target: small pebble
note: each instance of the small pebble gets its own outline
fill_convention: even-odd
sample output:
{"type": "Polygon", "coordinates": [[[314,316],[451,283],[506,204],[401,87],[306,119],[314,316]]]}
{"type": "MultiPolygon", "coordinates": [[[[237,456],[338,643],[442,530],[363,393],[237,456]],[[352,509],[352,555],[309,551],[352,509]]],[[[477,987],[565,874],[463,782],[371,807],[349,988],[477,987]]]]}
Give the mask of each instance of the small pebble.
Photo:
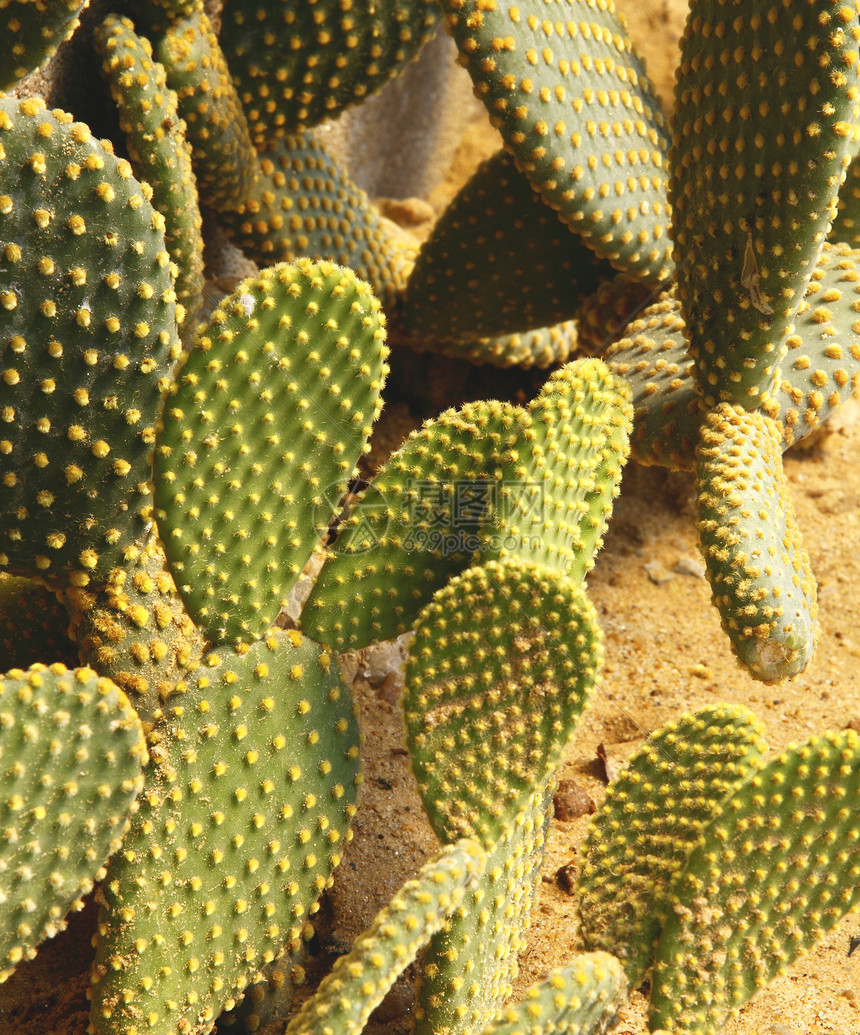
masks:
{"type": "Polygon", "coordinates": [[[590,794],[579,784],[575,781],[570,779],[561,779],[553,799],[555,818],[564,822],[571,821],[585,815],[592,814],[596,811],[596,805],[590,794]]]}
{"type": "Polygon", "coordinates": [[[670,581],[674,578],[674,574],[666,569],[660,561],[655,560],[647,562],[642,566],[652,583],[659,585],[670,581]]]}
{"type": "Polygon", "coordinates": [[[689,555],[681,555],[674,565],[672,571],[677,574],[685,575],[698,578],[705,578],[706,570],[705,564],[702,558],[689,555]]]}
{"type": "Polygon", "coordinates": [[[782,1023],[778,1023],[772,1025],[767,1031],[767,1035],[797,1035],[795,1029],[788,1025],[782,1023]]]}

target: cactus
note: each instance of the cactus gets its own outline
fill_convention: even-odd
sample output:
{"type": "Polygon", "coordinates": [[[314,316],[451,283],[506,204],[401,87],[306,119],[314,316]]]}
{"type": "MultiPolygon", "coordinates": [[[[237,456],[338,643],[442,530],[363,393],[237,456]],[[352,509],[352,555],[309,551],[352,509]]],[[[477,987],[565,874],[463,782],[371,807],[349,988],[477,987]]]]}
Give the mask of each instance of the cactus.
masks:
{"type": "Polygon", "coordinates": [[[4,758],[0,794],[3,846],[0,852],[0,902],[4,911],[0,932],[0,981],[5,981],[20,961],[34,957],[38,943],[63,929],[68,911],[83,908],[82,898],[104,874],[104,863],[119,847],[142,784],[142,765],[148,760],[141,725],[126,698],[111,681],[84,667],[69,671],[61,663],[47,667],[38,663],[27,670],[13,669],[0,678],[0,757],[4,758]]]}
{"type": "Polygon", "coordinates": [[[50,5],[34,3],[30,0],[3,0],[0,6],[0,90],[6,90],[24,76],[45,64],[56,52],[58,45],[73,35],[80,22],[80,14],[87,6],[90,0],[61,0],[50,5]]]}
{"type": "Polygon", "coordinates": [[[178,301],[185,310],[185,321],[192,324],[202,303],[203,273],[203,244],[196,184],[192,175],[191,148],[184,136],[185,124],[179,117],[177,95],[167,87],[165,67],[153,60],[151,42],[136,34],[131,20],[111,15],[95,30],[94,42],[102,58],[102,72],[109,82],[112,96],[119,110],[121,127],[126,135],[130,159],[136,176],[147,181],[153,189],[153,204],[164,217],[166,247],[178,270],[175,286],[178,301]]]}
{"type": "Polygon", "coordinates": [[[381,405],[379,394],[387,370],[384,322],[377,300],[352,272],[331,264],[303,260],[291,265],[279,264],[240,284],[199,331],[165,407],[156,453],[156,508],[168,561],[190,615],[215,643],[259,637],[273,622],[342,498],[381,405]],[[290,436],[281,432],[289,419],[290,436]]]}
{"type": "Polygon", "coordinates": [[[71,668],[77,667],[79,663],[77,649],[67,633],[68,619],[66,611],[54,592],[31,580],[0,574],[0,673],[14,668],[25,669],[45,659],[62,663],[71,668]]]}
{"type": "Polygon", "coordinates": [[[150,207],[149,190],[133,178],[129,165],[92,137],[89,128],[62,112],[48,112],[40,101],[0,99],[0,233],[5,261],[0,278],[0,331],[3,347],[0,392],[0,475],[4,488],[4,504],[0,522],[0,569],[52,583],[86,586],[120,564],[124,550],[145,532],[141,512],[150,505],[150,456],[164,375],[177,350],[174,290],[163,235],[163,218],[150,207]]]}
{"type": "Polygon", "coordinates": [[[358,732],[349,696],[340,684],[332,658],[295,633],[276,632],[248,647],[208,655],[185,692],[169,703],[153,744],[147,791],[121,853],[112,860],[104,884],[91,991],[93,1031],[100,1035],[146,1026],[152,1033],[209,1032],[213,1022],[287,945],[300,939],[305,918],[312,913],[340,858],[354,804],[358,772],[358,732]]]}

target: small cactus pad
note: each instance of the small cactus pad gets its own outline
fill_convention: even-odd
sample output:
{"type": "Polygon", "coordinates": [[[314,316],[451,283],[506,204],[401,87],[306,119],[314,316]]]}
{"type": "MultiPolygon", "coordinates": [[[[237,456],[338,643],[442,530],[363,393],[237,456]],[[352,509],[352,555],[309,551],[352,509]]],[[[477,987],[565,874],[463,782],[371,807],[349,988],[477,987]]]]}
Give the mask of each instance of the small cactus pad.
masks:
{"type": "Polygon", "coordinates": [[[665,165],[668,145],[658,101],[612,0],[543,0],[525,4],[511,0],[442,0],[450,29],[475,88],[519,166],[552,209],[596,251],[618,268],[656,285],[671,269],[665,165]]]}
{"type": "Polygon", "coordinates": [[[674,883],[721,801],[759,765],[765,750],[762,725],[748,709],[738,706],[719,706],[681,717],[655,730],[608,789],[604,804],[592,819],[580,855],[580,938],[587,949],[608,951],[621,960],[632,988],[640,984],[653,960],[655,942],[671,906],[674,883]]]}
{"type": "Polygon", "coordinates": [[[332,971],[285,1029],[285,1035],[359,1035],[371,1014],[396,979],[413,960],[418,952],[462,904],[467,891],[473,890],[488,861],[484,851],[475,841],[463,840],[444,848],[422,868],[417,877],[406,883],[376,917],[368,930],[358,936],[351,951],[337,960],[332,971]]]}
{"type": "Polygon", "coordinates": [[[54,55],[59,44],[72,36],[79,24],[79,16],[90,0],[53,0],[49,3],[30,0],[0,0],[0,91],[12,87],[17,81],[44,64],[54,55]]]}
{"type": "Polygon", "coordinates": [[[620,486],[621,471],[627,457],[632,414],[627,383],[613,375],[600,359],[575,360],[553,373],[527,410],[532,423],[524,436],[520,463],[504,472],[499,491],[499,505],[484,528],[489,535],[482,556],[517,556],[565,572],[578,583],[592,566],[620,486]]]}
{"type": "Polygon", "coordinates": [[[271,151],[259,156],[260,176],[246,203],[233,212],[221,212],[218,220],[237,247],[261,266],[302,257],[331,261],[352,268],[360,278],[368,282],[383,303],[402,291],[413,260],[412,252],[399,246],[365,193],[352,182],[343,168],[311,133],[286,137],[271,151]]]}
{"type": "Polygon", "coordinates": [[[528,418],[524,410],[509,404],[493,401],[467,404],[458,410],[447,410],[412,434],[379,471],[349,515],[302,613],[302,628],[310,637],[339,651],[357,648],[407,632],[434,593],[467,567],[482,541],[478,534],[488,510],[496,504],[498,466],[510,460],[511,452],[520,440],[528,418]]]}
{"type": "Polygon", "coordinates": [[[800,955],[806,952],[860,901],[860,819],[855,805],[860,793],[860,739],[852,730],[813,738],[780,754],[733,793],[705,831],[702,844],[694,851],[673,893],[673,906],[659,942],[651,989],[650,1028],[692,1035],[713,1035],[728,1017],[800,955]]]}
{"type": "Polygon", "coordinates": [[[136,175],[149,183],[153,190],[153,205],[165,218],[165,245],[177,269],[175,288],[178,302],[184,307],[186,324],[192,322],[202,303],[203,277],[203,244],[196,184],[192,174],[191,149],[184,135],[185,123],[178,116],[176,93],[167,87],[165,68],[153,59],[150,41],[137,35],[130,19],[111,15],[95,30],[94,41],[102,59],[102,69],[119,110],[121,128],[126,136],[130,160],[136,175]]]}
{"type": "Polygon", "coordinates": [[[556,767],[594,687],[603,659],[602,637],[593,609],[582,588],[558,572],[518,559],[488,562],[452,579],[420,615],[407,663],[404,705],[408,746],[420,793],[433,828],[443,841],[472,835],[485,844],[493,843],[534,787],[546,781],[556,767]]]}
{"type": "Polygon", "coordinates": [[[441,15],[436,0],[365,0],[359,6],[343,0],[255,0],[251,6],[242,0],[227,0],[225,4],[222,43],[250,124],[255,146],[262,151],[283,135],[318,124],[378,91],[417,54],[426,40],[435,32],[441,15]]]}
{"type": "Polygon", "coordinates": [[[56,594],[32,580],[0,574],[0,673],[13,668],[25,669],[40,661],[57,661],[73,668],[79,665],[78,651],[67,632],[69,622],[65,607],[56,599],[56,594]]]}
{"type": "Polygon", "coordinates": [[[288,943],[296,941],[339,862],[354,807],[358,769],[358,731],[349,695],[339,681],[334,660],[297,634],[277,632],[247,648],[209,655],[184,695],[167,706],[163,744],[151,749],[159,764],[150,767],[148,788],[121,853],[114,857],[103,886],[104,902],[99,918],[91,1000],[91,1026],[96,1035],[145,1031],[154,1035],[202,1035],[288,943]]]}
{"type": "Polygon", "coordinates": [[[623,335],[629,323],[658,297],[658,292],[649,288],[637,279],[627,274],[616,274],[612,279],[601,282],[594,294],[585,299],[578,310],[576,319],[579,347],[586,354],[603,356],[608,346],[623,335]]]}
{"type": "MultiPolygon", "coordinates": [[[[456,358],[464,359],[475,365],[488,364],[503,368],[515,366],[525,369],[533,367],[543,369],[567,362],[579,347],[576,321],[570,320],[547,327],[541,327],[521,333],[514,333],[497,337],[480,338],[473,342],[434,341],[432,345],[433,351],[456,358]]],[[[412,345],[419,346],[418,342],[412,341],[412,345]]]]}
{"type": "Polygon", "coordinates": [[[405,291],[401,327],[410,337],[465,341],[481,337],[504,335],[555,324],[573,317],[581,300],[594,292],[601,277],[612,276],[612,267],[601,259],[544,204],[509,156],[502,150],[483,163],[443,213],[420,250],[405,291]]]}
{"type": "Polygon", "coordinates": [[[293,264],[278,264],[241,283],[199,331],[166,405],[156,452],[156,502],[159,527],[175,582],[193,620],[216,642],[254,638],[270,627],[338,506],[381,407],[380,392],[387,371],[384,321],[378,301],[352,271],[330,264],[300,260],[293,264]]]}
{"type": "Polygon", "coordinates": [[[726,0],[693,0],[682,42],[681,62],[676,82],[676,107],[670,164],[678,290],[701,391],[708,409],[723,400],[753,410],[775,393],[787,335],[836,210],[836,195],[852,149],[857,106],[858,11],[841,0],[804,0],[789,4],[750,0],[741,7],[726,0]]]}
{"type": "Polygon", "coordinates": [[[116,569],[103,586],[84,589],[70,588],[62,593],[72,620],[68,630],[77,643],[82,661],[113,680],[130,698],[139,716],[148,722],[161,710],[163,703],[175,692],[183,692],[191,671],[196,668],[203,654],[204,639],[188,617],[165,565],[163,551],[157,539],[151,539],[136,557],[127,559],[123,567],[116,569]]]}
{"type": "Polygon", "coordinates": [[[60,664],[32,666],[29,670],[13,669],[0,678],[0,736],[0,828],[3,832],[0,853],[0,897],[4,920],[0,930],[0,981],[5,981],[19,962],[33,957],[38,943],[62,930],[68,910],[82,908],[81,899],[104,874],[105,860],[118,849],[143,782],[142,767],[148,758],[140,722],[122,692],[110,681],[85,668],[69,670],[60,664]]]}
{"type": "Polygon", "coordinates": [[[164,377],[177,351],[175,296],[161,217],[149,204],[150,189],[134,180],[130,167],[63,111],[48,112],[39,100],[0,99],[0,389],[0,569],[62,585],[69,580],[80,585],[97,580],[120,562],[126,546],[144,533],[138,513],[150,504],[151,450],[164,377]]]}
{"type": "Polygon", "coordinates": [[[544,980],[529,987],[520,1003],[505,1008],[499,1017],[485,1029],[482,1035],[603,1035],[613,1029],[617,1011],[627,996],[627,982],[619,961],[607,953],[596,952],[577,956],[566,967],[552,970],[544,980]]]}
{"type": "Polygon", "coordinates": [[[723,403],[707,416],[697,451],[697,523],[713,599],[739,662],[756,678],[766,683],[779,683],[802,672],[810,660],[817,637],[816,586],[807,553],[802,546],[782,464],[779,428],[770,418],[723,403]]]}
{"type": "Polygon", "coordinates": [[[449,917],[441,930],[431,938],[423,957],[417,985],[414,1035],[479,1035],[511,997],[520,953],[524,950],[533,905],[540,882],[555,781],[533,790],[515,817],[510,817],[499,840],[487,852],[487,864],[475,888],[468,891],[463,902],[449,917]]]}
{"type": "Polygon", "coordinates": [[[177,92],[180,112],[186,123],[186,132],[192,147],[197,186],[203,203],[217,210],[234,209],[246,201],[257,177],[256,153],[250,141],[248,125],[217,38],[206,15],[200,11],[169,25],[157,45],[157,56],[167,70],[168,85],[177,92]]]}

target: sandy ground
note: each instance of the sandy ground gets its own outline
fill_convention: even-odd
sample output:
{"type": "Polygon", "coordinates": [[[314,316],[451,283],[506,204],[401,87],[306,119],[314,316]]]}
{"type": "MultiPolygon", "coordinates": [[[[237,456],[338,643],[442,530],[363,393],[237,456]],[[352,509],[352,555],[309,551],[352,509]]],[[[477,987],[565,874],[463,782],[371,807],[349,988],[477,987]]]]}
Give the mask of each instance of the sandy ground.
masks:
{"type": "MultiPolygon", "coordinates": [[[[820,437],[812,449],[788,453],[786,467],[799,522],[819,585],[821,640],[809,669],[791,685],[764,687],[739,670],[721,631],[698,560],[691,480],[659,469],[629,466],[607,539],[588,584],[605,632],[607,661],[595,702],[587,713],[562,768],[561,779],[576,781],[598,804],[606,790],[596,752],[601,742],[614,755],[625,757],[658,725],[684,711],[719,702],[741,702],[760,714],[772,749],[860,719],[860,612],[856,589],[860,580],[860,426],[855,405],[829,434],[820,437]]],[[[366,654],[349,660],[362,710],[366,777],[353,840],[326,908],[320,949],[333,959],[436,847],[416,794],[402,738],[396,681],[388,673],[390,659],[366,654]]],[[[724,1029],[726,1035],[855,1035],[860,1029],[859,959],[846,957],[848,939],[860,926],[860,918],[848,917],[816,949],[768,987],[724,1029]]],[[[82,1035],[86,1028],[85,990],[93,909],[73,918],[68,931],[41,949],[36,961],[23,966],[0,991],[0,1026],[6,1035],[82,1035]]],[[[523,955],[517,993],[552,967],[565,964],[576,951],[576,901],[567,889],[588,817],[554,823],[527,952],[523,955]]],[[[627,5],[632,34],[645,54],[653,78],[668,106],[674,67],[673,43],[683,27],[684,0],[640,0],[627,5]]],[[[413,992],[404,980],[394,988],[368,1029],[373,1035],[399,1035],[409,1030],[413,992]]],[[[483,128],[470,129],[448,181],[433,199],[438,204],[495,144],[483,128]]],[[[416,421],[402,406],[389,409],[376,439],[393,447],[416,421]]],[[[645,1034],[645,999],[636,992],[622,1013],[617,1035],[645,1034]]],[[[494,394],[496,375],[486,372],[487,395],[494,394]]],[[[273,1035],[283,1024],[264,1029],[273,1035]]]]}

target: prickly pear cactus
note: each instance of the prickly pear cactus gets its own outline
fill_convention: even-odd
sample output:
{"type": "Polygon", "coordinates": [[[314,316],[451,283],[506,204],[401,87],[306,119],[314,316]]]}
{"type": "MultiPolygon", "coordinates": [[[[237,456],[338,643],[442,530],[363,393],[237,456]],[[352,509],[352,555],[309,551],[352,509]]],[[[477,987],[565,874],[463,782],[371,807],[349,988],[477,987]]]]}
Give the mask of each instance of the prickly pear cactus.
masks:
{"type": "Polygon", "coordinates": [[[339,862],[353,812],[358,774],[358,731],[349,694],[339,681],[334,660],[297,634],[277,632],[250,646],[209,655],[184,694],[171,701],[152,748],[155,764],[148,769],[148,788],[122,852],[111,862],[104,884],[93,975],[91,1025],[97,1035],[147,1029],[155,1035],[202,1035],[289,942],[296,942],[339,862]]]}
{"type": "Polygon", "coordinates": [[[331,264],[300,260],[293,264],[278,264],[241,283],[199,331],[164,409],[155,458],[157,519],[169,564],[190,616],[214,642],[248,640],[262,635],[272,624],[304,566],[337,509],[381,407],[380,392],[387,371],[384,320],[376,297],[351,271],[331,264]]]}
{"type": "Polygon", "coordinates": [[[817,639],[817,591],[808,556],[803,548],[789,495],[781,455],[780,431],[775,422],[762,414],[723,404],[708,414],[697,451],[697,478],[698,528],[713,599],[736,654],[754,676],[765,683],[779,683],[805,670],[817,639]]]}
{"type": "Polygon", "coordinates": [[[50,3],[35,3],[30,0],[1,0],[0,5],[0,91],[15,85],[16,81],[43,65],[54,55],[59,44],[73,35],[80,22],[79,15],[87,6],[90,0],[54,0],[50,3]]]}
{"type": "Polygon", "coordinates": [[[60,662],[72,668],[81,664],[76,647],[68,634],[68,614],[55,593],[32,580],[0,574],[0,673],[14,668],[25,669],[41,661],[60,662]]]}
{"type": "Polygon", "coordinates": [[[860,790],[860,738],[852,731],[826,734],[785,750],[740,786],[719,808],[673,890],[671,907],[658,946],[651,991],[650,1029],[701,1035],[714,1033],[761,988],[830,930],[860,899],[860,821],[853,805],[860,790]]]}
{"type": "Polygon", "coordinates": [[[178,351],[175,296],[161,217],[149,204],[150,189],[136,181],[127,162],[118,159],[81,124],[62,111],[48,112],[40,101],[0,99],[0,246],[4,258],[0,280],[0,535],[0,568],[57,585],[86,585],[105,576],[145,530],[140,514],[151,502],[149,485],[155,418],[161,402],[162,381],[178,351]]]}
{"type": "Polygon", "coordinates": [[[448,582],[419,617],[407,664],[404,704],[408,747],[419,790],[432,826],[442,840],[451,841],[463,836],[475,837],[486,845],[493,844],[536,786],[542,785],[552,774],[595,685],[603,658],[602,639],[594,611],[581,587],[554,570],[517,558],[483,563],[448,582]]]}
{"type": "Polygon", "coordinates": [[[674,883],[694,848],[699,844],[716,808],[750,773],[761,766],[765,748],[762,723],[749,711],[741,706],[718,706],[680,717],[654,731],[609,788],[604,804],[593,818],[580,853],[579,893],[580,937],[586,949],[607,951],[620,960],[632,988],[638,986],[652,964],[656,940],[673,904],[674,883]]]}
{"type": "Polygon", "coordinates": [[[3,905],[3,923],[0,927],[0,981],[5,981],[19,962],[34,957],[38,943],[62,930],[67,912],[83,907],[81,899],[104,874],[104,862],[118,849],[143,782],[142,768],[148,757],[141,725],[124,694],[110,681],[85,668],[71,670],[58,664],[11,670],[0,678],[0,825],[4,840],[0,853],[0,901],[3,905]]]}

